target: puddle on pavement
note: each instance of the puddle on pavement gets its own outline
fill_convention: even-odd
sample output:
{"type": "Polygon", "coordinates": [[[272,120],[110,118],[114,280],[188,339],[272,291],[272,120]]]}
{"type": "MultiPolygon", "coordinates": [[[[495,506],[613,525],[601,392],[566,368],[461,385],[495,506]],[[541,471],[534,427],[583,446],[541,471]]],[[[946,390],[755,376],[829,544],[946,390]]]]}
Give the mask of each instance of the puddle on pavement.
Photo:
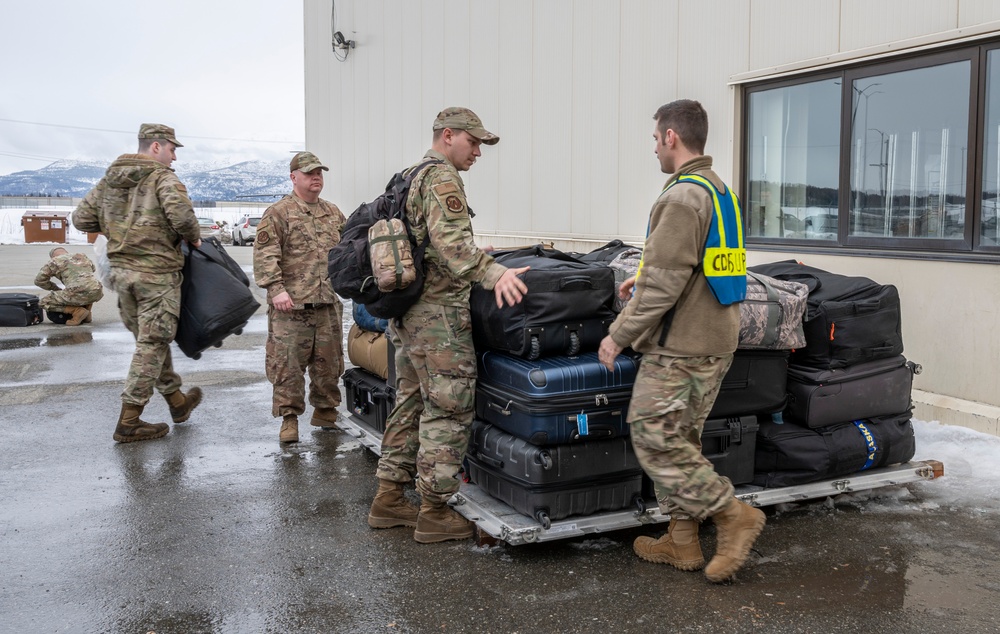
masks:
{"type": "Polygon", "coordinates": [[[49,346],[50,347],[83,344],[88,343],[93,341],[93,334],[88,330],[70,332],[58,333],[42,337],[37,337],[6,339],[0,340],[0,351],[49,346]]]}

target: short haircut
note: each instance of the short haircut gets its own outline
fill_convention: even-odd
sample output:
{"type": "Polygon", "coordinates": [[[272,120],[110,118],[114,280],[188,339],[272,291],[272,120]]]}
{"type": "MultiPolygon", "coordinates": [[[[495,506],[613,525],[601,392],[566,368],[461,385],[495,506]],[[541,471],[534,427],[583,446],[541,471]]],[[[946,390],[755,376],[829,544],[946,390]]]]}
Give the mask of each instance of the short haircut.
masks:
{"type": "Polygon", "coordinates": [[[68,253],[68,251],[62,247],[55,247],[49,251],[49,252],[50,259],[51,258],[55,257],[57,252],[62,251],[68,253]]]}
{"type": "Polygon", "coordinates": [[[138,153],[146,153],[154,142],[159,142],[162,144],[163,140],[161,139],[143,138],[145,139],[139,139],[138,153]]]}
{"type": "Polygon", "coordinates": [[[660,107],[654,115],[661,136],[665,134],[667,129],[673,129],[688,150],[701,154],[704,150],[708,133],[708,117],[706,112],[698,101],[684,99],[671,102],[660,107]]]}
{"type": "Polygon", "coordinates": [[[442,136],[444,131],[444,129],[436,129],[438,130],[433,130],[433,134],[432,139],[433,142],[437,142],[442,136]]]}

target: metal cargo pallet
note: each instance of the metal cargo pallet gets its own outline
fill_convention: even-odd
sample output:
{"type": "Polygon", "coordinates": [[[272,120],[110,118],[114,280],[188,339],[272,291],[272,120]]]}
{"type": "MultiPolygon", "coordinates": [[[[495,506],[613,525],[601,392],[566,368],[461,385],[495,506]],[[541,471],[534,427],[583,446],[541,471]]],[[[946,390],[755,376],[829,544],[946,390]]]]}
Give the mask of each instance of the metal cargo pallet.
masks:
{"type": "MultiPolygon", "coordinates": [[[[552,541],[585,535],[639,527],[669,521],[669,515],[662,514],[657,506],[626,509],[553,521],[547,529],[534,519],[516,511],[508,505],[493,498],[475,484],[465,482],[450,502],[458,512],[476,525],[480,533],[479,543],[490,541],[483,536],[515,545],[552,541]]],[[[840,494],[933,479],[943,475],[943,464],[937,461],[929,460],[903,464],[854,474],[844,477],[800,485],[769,489],[748,485],[736,487],[736,497],[750,505],[759,507],[824,498],[840,494]]],[[[382,434],[349,416],[337,424],[376,455],[380,455],[382,434]]]]}

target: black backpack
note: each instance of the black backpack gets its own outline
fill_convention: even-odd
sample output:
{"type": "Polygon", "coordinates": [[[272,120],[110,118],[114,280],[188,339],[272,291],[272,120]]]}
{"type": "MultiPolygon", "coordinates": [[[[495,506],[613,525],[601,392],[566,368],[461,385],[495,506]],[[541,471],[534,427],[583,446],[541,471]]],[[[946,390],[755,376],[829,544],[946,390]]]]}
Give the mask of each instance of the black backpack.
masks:
{"type": "Polygon", "coordinates": [[[429,165],[442,163],[436,159],[423,162],[404,176],[402,172],[395,174],[386,186],[385,192],[372,201],[361,205],[351,214],[341,235],[340,243],[328,252],[328,274],[333,289],[339,296],[365,306],[369,313],[376,318],[391,319],[403,316],[421,296],[424,283],[424,271],[423,258],[429,239],[429,235],[418,245],[404,211],[412,179],[429,165]],[[385,293],[379,290],[372,273],[368,236],[370,227],[380,220],[394,218],[402,220],[411,244],[417,280],[402,289],[385,293]]]}

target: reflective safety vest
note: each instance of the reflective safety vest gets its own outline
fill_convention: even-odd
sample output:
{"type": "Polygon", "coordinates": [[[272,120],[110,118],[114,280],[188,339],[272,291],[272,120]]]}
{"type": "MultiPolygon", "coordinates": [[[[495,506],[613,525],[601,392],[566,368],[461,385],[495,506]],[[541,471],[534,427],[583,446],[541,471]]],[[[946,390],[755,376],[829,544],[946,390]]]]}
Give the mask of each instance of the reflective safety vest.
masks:
{"type": "Polygon", "coordinates": [[[705,251],[701,267],[711,290],[716,299],[724,306],[743,301],[746,296],[746,256],[739,202],[737,197],[728,186],[724,192],[720,191],[707,179],[699,175],[688,174],[680,176],[663,190],[663,192],[679,183],[693,183],[704,187],[712,197],[714,210],[705,245],[705,251]]]}

